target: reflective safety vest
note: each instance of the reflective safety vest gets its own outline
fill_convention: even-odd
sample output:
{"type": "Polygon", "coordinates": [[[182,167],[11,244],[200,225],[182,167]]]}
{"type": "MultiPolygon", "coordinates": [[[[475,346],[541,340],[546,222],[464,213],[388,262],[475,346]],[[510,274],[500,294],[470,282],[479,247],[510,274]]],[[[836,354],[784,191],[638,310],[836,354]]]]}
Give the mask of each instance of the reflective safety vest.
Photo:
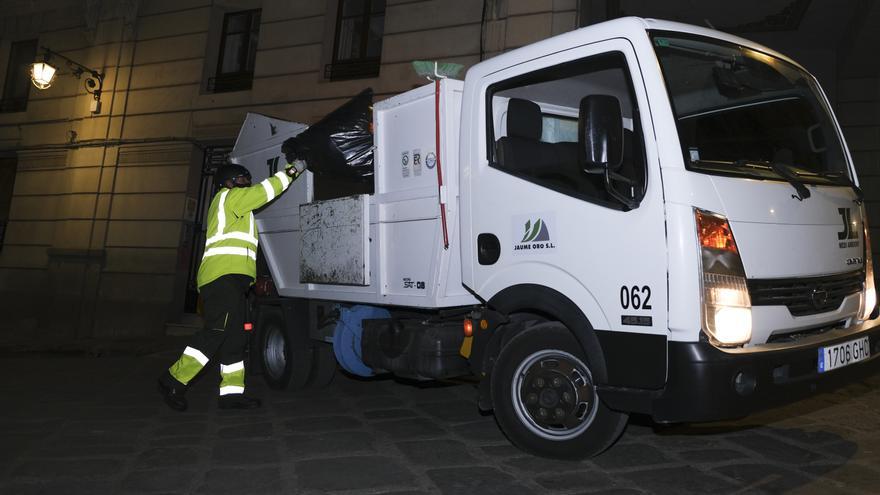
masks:
{"type": "Polygon", "coordinates": [[[197,284],[199,288],[226,274],[241,274],[256,278],[256,257],[258,242],[258,234],[254,219],[253,211],[268,203],[287,189],[292,180],[285,171],[280,171],[257,184],[244,188],[222,188],[214,197],[209,207],[205,249],[197,277],[197,284]]]}

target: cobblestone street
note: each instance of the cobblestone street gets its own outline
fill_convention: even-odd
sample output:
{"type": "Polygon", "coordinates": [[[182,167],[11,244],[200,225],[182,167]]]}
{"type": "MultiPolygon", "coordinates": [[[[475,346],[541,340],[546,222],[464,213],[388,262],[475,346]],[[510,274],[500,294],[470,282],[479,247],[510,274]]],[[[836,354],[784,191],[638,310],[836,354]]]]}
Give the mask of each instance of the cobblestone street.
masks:
{"type": "Polygon", "coordinates": [[[442,493],[446,494],[609,493],[803,493],[832,494],[877,493],[880,469],[880,378],[731,424],[654,426],[645,418],[633,417],[621,441],[601,456],[581,462],[564,462],[532,457],[511,446],[497,428],[492,416],[480,416],[475,405],[475,388],[468,384],[418,386],[389,379],[357,380],[338,374],[331,387],[321,391],[283,392],[269,390],[259,377],[252,377],[249,392],[265,400],[262,410],[234,412],[216,410],[216,380],[211,376],[201,379],[189,393],[190,409],[183,414],[169,411],[155,390],[155,378],[175,354],[165,352],[144,356],[114,357],[7,355],[0,362],[4,408],[0,412],[0,494],[222,493],[442,493]]]}

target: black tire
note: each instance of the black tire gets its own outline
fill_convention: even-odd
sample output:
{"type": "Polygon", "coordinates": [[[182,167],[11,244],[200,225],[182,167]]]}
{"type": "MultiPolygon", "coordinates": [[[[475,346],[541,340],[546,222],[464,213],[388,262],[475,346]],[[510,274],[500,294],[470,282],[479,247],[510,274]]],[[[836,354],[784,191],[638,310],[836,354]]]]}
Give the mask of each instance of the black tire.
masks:
{"type": "Polygon", "coordinates": [[[615,442],[627,424],[628,414],[611,410],[602,403],[596,392],[589,364],[578,342],[570,331],[559,322],[547,322],[530,326],[511,338],[501,350],[491,375],[491,392],[496,419],[501,429],[514,444],[525,451],[541,456],[565,459],[585,458],[599,454],[615,442]]]}
{"type": "Polygon", "coordinates": [[[258,345],[257,352],[264,379],[269,386],[274,389],[300,389],[305,387],[309,381],[313,365],[313,353],[311,346],[301,346],[294,348],[293,343],[298,341],[292,333],[299,331],[308,331],[291,324],[286,324],[280,307],[264,305],[260,307],[257,324],[258,345]]]}
{"type": "Polygon", "coordinates": [[[336,358],[331,344],[325,342],[315,341],[313,351],[313,365],[310,380],[307,386],[310,388],[322,388],[328,386],[332,381],[335,376],[337,368],[336,358]]]}

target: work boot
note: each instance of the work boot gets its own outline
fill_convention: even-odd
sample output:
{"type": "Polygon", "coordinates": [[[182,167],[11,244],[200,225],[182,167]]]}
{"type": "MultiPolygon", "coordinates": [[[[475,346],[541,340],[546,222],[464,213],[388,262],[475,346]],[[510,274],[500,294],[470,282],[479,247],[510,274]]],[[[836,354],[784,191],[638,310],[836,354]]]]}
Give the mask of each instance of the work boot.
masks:
{"type": "Polygon", "coordinates": [[[218,397],[218,407],[221,409],[253,409],[261,407],[261,401],[256,398],[248,397],[243,394],[229,394],[218,397]]]}
{"type": "Polygon", "coordinates": [[[158,389],[166,404],[173,410],[181,412],[187,410],[187,401],[184,396],[186,390],[186,386],[180,383],[167,372],[158,379],[158,389]]]}

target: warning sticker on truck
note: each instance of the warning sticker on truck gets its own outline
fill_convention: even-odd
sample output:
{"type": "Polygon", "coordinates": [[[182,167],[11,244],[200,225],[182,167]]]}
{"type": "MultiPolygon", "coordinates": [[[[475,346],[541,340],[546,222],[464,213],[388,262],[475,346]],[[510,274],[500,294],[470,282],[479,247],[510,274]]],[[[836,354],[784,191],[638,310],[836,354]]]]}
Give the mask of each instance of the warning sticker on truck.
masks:
{"type": "Polygon", "coordinates": [[[409,151],[403,151],[401,156],[402,174],[402,178],[407,178],[410,176],[409,157],[409,151]]]}
{"type": "Polygon", "coordinates": [[[422,172],[422,155],[420,149],[414,149],[412,153],[413,153],[412,166],[414,176],[421,176],[422,172]]]}

